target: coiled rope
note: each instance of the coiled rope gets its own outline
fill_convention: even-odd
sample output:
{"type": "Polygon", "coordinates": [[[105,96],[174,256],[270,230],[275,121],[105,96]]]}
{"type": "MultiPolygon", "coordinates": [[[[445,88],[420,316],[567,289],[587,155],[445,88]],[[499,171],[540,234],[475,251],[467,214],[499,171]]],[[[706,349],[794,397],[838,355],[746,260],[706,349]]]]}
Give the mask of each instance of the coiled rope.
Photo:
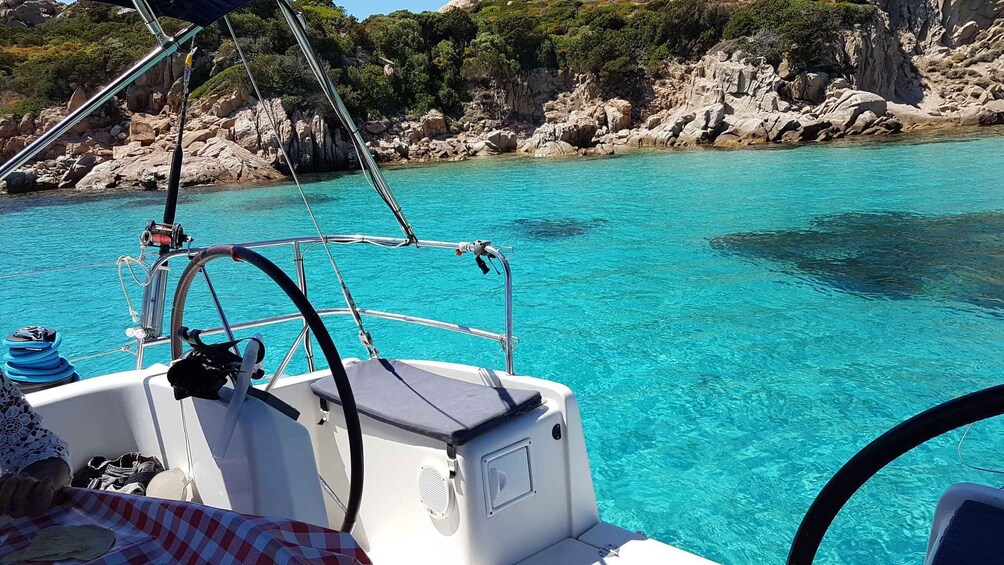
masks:
{"type": "Polygon", "coordinates": [[[35,390],[79,379],[74,367],[69,361],[60,355],[58,349],[63,338],[56,331],[37,326],[33,326],[21,329],[3,340],[3,344],[6,348],[4,370],[7,377],[27,390],[35,390]]]}

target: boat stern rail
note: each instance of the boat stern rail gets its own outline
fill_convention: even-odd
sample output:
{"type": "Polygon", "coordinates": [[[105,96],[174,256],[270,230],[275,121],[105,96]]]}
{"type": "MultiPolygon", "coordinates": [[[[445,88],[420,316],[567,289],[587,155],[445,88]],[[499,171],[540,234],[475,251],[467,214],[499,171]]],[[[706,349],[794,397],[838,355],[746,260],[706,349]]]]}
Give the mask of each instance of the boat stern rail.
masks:
{"type": "MultiPolygon", "coordinates": [[[[505,328],[503,334],[476,328],[466,325],[378,310],[358,309],[358,313],[363,316],[407,323],[459,333],[493,341],[500,345],[505,356],[506,372],[514,375],[513,351],[515,340],[513,333],[512,275],[507,257],[499,248],[486,241],[454,242],[423,240],[412,242],[402,238],[362,235],[356,234],[295,237],[242,243],[237,246],[254,249],[288,246],[292,247],[297,283],[309,299],[305,269],[305,254],[312,248],[326,243],[344,245],[368,244],[388,248],[396,248],[414,245],[419,248],[446,249],[458,254],[471,253],[497,260],[502,268],[505,290],[505,328]]],[[[170,343],[170,336],[163,335],[163,322],[169,273],[168,264],[173,260],[189,259],[204,248],[193,247],[171,251],[160,256],[150,267],[150,284],[144,287],[140,328],[128,332],[137,339],[136,368],[143,368],[145,347],[170,343]]],[[[302,320],[302,316],[296,313],[257,319],[239,323],[230,323],[221,312],[221,326],[203,331],[203,335],[225,333],[229,336],[232,332],[302,320]]],[[[300,344],[304,345],[309,371],[315,370],[308,330],[303,330],[282,362],[282,370],[300,344]]],[[[352,315],[352,310],[348,308],[326,308],[317,311],[322,316],[352,315]]],[[[281,369],[274,377],[280,377],[281,369]]]]}

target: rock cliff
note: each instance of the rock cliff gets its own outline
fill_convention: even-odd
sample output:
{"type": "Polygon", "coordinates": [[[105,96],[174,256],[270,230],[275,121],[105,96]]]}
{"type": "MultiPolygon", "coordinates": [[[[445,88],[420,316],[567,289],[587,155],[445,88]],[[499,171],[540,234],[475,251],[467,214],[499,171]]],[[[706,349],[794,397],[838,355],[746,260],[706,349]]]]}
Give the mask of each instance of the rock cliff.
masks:
{"type": "Polygon", "coordinates": [[[839,69],[836,73],[809,69],[796,72],[785,59],[773,66],[726,41],[695,63],[668,62],[654,73],[648,97],[624,102],[632,105],[633,129],[609,128],[601,108],[614,101],[580,78],[574,89],[557,97],[549,106],[548,119],[521,147],[539,156],[570,154],[569,150],[540,151],[541,146],[569,127],[585,132],[589,120],[595,132],[594,139],[564,139],[575,148],[631,146],[674,147],[705,145],[728,147],[766,143],[797,143],[861,136],[890,134],[913,128],[1004,124],[1004,2],[967,0],[880,0],[872,18],[839,35],[829,46],[827,69],[839,69]]]}
{"type": "MultiPolygon", "coordinates": [[[[918,128],[1004,124],[1004,0],[874,0],[874,15],[828,42],[824,67],[801,68],[787,60],[772,64],[747,52],[735,41],[723,42],[695,61],[669,60],[649,69],[641,84],[611,92],[594,76],[544,70],[522,73],[504,81],[471,84],[462,115],[449,116],[437,111],[357,124],[376,158],[384,163],[457,160],[517,151],[538,157],[609,154],[629,147],[743,146],[756,144],[817,142],[851,136],[887,135],[918,128]]],[[[193,101],[184,143],[188,159],[182,185],[268,181],[291,171],[317,172],[352,169],[359,164],[346,130],[312,110],[288,109],[277,99],[258,101],[246,91],[230,90],[193,101]],[[282,159],[280,143],[293,162],[282,159]],[[276,137],[269,116],[277,123],[276,137]]],[[[177,58],[154,67],[116,102],[70,131],[39,160],[0,188],[9,192],[63,188],[162,188],[176,134],[182,67],[177,58]]],[[[49,109],[36,116],[10,116],[0,119],[0,157],[9,158],[86,99],[86,93],[78,89],[66,107],[49,109]]],[[[9,25],[35,25],[40,18],[57,17],[62,6],[48,0],[0,0],[0,20],[9,25]]],[[[208,55],[196,62],[205,71],[225,66],[208,55]]],[[[443,9],[467,9],[473,0],[454,0],[443,9]]]]}
{"type": "Polygon", "coordinates": [[[54,0],[0,0],[0,24],[9,27],[30,27],[39,25],[62,12],[64,5],[54,0]]]}

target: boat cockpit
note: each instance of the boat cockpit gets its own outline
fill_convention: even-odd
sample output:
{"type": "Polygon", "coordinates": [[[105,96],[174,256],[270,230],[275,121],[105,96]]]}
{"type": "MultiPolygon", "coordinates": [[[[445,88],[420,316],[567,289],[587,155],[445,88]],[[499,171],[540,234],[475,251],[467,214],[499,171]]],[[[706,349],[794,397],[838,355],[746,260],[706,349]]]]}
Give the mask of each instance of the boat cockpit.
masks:
{"type": "MultiPolygon", "coordinates": [[[[182,162],[186,103],[182,104],[163,220],[149,223],[141,238],[144,248],[160,251],[155,262],[127,258],[129,267],[143,269],[143,300],[137,327],[128,332],[136,341],[135,370],[85,379],[27,395],[48,426],[72,446],[72,466],[80,469],[92,455],[139,453],[157,457],[177,480],[153,494],[255,515],[281,517],[349,532],[375,562],[498,565],[701,565],[710,561],[600,520],[578,404],[571,390],[557,382],[517,374],[514,364],[512,277],[505,252],[487,241],[449,242],[419,240],[384,180],[366,143],[310,43],[303,18],[287,0],[275,1],[335,114],[349,135],[365,176],[402,228],[403,238],[324,235],[294,170],[290,172],[317,233],[312,236],[195,249],[175,218],[182,162]],[[502,334],[430,319],[357,307],[337,265],[332,248],[343,244],[406,247],[473,255],[484,272],[487,260],[501,264],[505,285],[505,326],[502,334]],[[388,359],[380,356],[363,324],[364,318],[378,318],[466,334],[498,343],[505,357],[504,370],[426,359],[388,359]],[[291,314],[231,323],[215,293],[206,265],[217,260],[236,261],[272,280],[293,303],[291,314]],[[324,249],[346,306],[317,309],[308,298],[304,259],[307,248],[324,249]],[[300,324],[300,332],[276,369],[263,380],[261,336],[239,342],[235,334],[282,322],[300,324]],[[352,316],[368,358],[342,358],[323,321],[326,316],[352,316]],[[200,331],[185,326],[188,292],[195,280],[204,279],[214,303],[198,307],[218,314],[221,326],[200,331]],[[279,245],[293,248],[293,277],[257,251],[279,245]],[[146,365],[145,348],[169,344],[172,363],[146,365]],[[302,375],[286,375],[286,369],[302,348],[308,370],[302,375]],[[163,328],[168,291],[173,288],[170,323],[163,328]],[[170,262],[185,265],[176,281],[170,280],[170,262]],[[211,336],[225,336],[223,343],[208,343],[211,336]]],[[[829,524],[856,489],[891,460],[925,440],[968,423],[1004,413],[1004,387],[997,387],[946,403],[897,426],[850,461],[823,490],[800,526],[787,562],[792,565],[811,564],[829,524]]],[[[264,100],[226,14],[250,1],[176,2],[165,0],[111,0],[113,4],[135,8],[159,44],[147,56],[0,167],[0,180],[26,163],[213,22],[221,21],[230,33],[258,100],[264,100]],[[192,25],[168,38],[157,19],[165,14],[192,25]]],[[[988,524],[1000,524],[1004,501],[999,492],[968,484],[949,491],[938,507],[927,564],[1001,563],[1000,528],[990,529],[981,546],[969,535],[988,524]]],[[[274,117],[266,110],[280,154],[290,163],[274,117]]],[[[187,93],[191,64],[190,51],[182,92],[187,93]]]]}
{"type": "MultiPolygon", "coordinates": [[[[73,446],[75,468],[83,465],[91,454],[136,452],[155,456],[184,480],[175,493],[181,499],[255,515],[277,516],[349,531],[376,563],[658,563],[698,564],[711,562],[599,520],[578,406],[570,389],[555,382],[480,367],[426,360],[341,359],[321,317],[348,313],[343,309],[315,310],[293,278],[249,247],[304,244],[312,238],[299,240],[185,250],[162,256],[146,293],[166,293],[166,263],[171,259],[188,261],[176,287],[167,337],[160,337],[155,323],[137,332],[140,365],[144,348],[170,342],[178,362],[85,380],[30,394],[30,399],[50,427],[73,446]],[[237,362],[217,398],[193,396],[182,344],[185,339],[200,353],[211,335],[281,322],[300,322],[305,328],[282,364],[312,335],[327,365],[298,376],[275,373],[265,384],[251,385],[260,359],[261,336],[247,340],[237,362]],[[253,265],[278,284],[297,308],[296,314],[232,325],[222,312],[222,326],[198,332],[183,326],[189,286],[217,258],[253,265]]],[[[504,335],[441,322],[379,313],[399,320],[485,336],[503,345],[513,343],[510,322],[504,335]]],[[[431,242],[423,247],[487,254],[510,270],[504,253],[485,242],[447,244],[431,242]]],[[[156,294],[143,299],[150,312],[164,313],[156,294]]],[[[236,340],[212,346],[227,351],[236,340]]],[[[374,238],[330,238],[335,242],[374,238]]]]}

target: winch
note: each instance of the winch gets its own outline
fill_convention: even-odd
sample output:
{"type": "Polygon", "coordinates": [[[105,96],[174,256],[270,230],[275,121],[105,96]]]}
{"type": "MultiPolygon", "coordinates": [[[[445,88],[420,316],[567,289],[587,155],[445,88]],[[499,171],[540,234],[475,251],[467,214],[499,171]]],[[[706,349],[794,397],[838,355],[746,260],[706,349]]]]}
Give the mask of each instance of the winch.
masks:
{"type": "Polygon", "coordinates": [[[140,236],[140,244],[144,247],[157,246],[170,249],[178,249],[195,240],[185,233],[181,224],[177,224],[159,223],[151,220],[140,236]]]}
{"type": "Polygon", "coordinates": [[[5,375],[25,393],[33,392],[73,382],[79,379],[74,367],[67,359],[61,356],[58,349],[63,339],[56,330],[40,326],[30,326],[21,329],[3,339],[3,344],[7,349],[3,366],[5,375]]]}

